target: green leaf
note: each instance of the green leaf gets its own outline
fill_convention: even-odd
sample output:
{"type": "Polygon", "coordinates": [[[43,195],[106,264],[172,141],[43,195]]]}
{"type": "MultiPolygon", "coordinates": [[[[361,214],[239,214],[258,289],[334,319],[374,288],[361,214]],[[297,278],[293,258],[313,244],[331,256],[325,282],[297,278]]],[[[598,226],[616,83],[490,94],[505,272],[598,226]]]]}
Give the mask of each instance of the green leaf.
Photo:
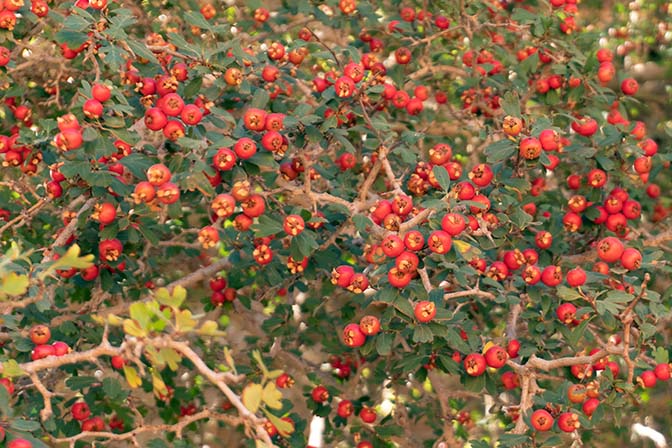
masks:
{"type": "Polygon", "coordinates": [[[502,447],[512,447],[516,446],[525,445],[531,438],[527,435],[507,434],[501,434],[498,441],[498,445],[502,447]]]}
{"type": "Polygon", "coordinates": [[[466,376],[464,380],[464,385],[467,390],[473,392],[480,393],[485,387],[485,375],[482,375],[474,377],[470,376],[466,376]]]}
{"type": "Polygon", "coordinates": [[[376,336],[375,345],[376,350],[378,354],[382,356],[386,356],[390,354],[392,350],[392,345],[396,334],[390,333],[381,333],[376,336]]]}
{"type": "Polygon", "coordinates": [[[129,38],[126,42],[135,55],[148,60],[154,64],[158,64],[158,60],[154,54],[147,46],[140,42],[129,38]]]}
{"type": "Polygon", "coordinates": [[[443,190],[446,192],[450,189],[450,178],[448,173],[445,167],[437,165],[432,168],[432,171],[437,181],[443,190]]]}
{"type": "Polygon", "coordinates": [[[422,325],[417,325],[414,330],[412,338],[413,342],[420,343],[427,343],[432,341],[434,336],[431,330],[428,326],[422,325]]]}
{"type": "Polygon", "coordinates": [[[533,222],[532,216],[527,213],[520,207],[516,207],[509,215],[509,217],[512,223],[521,230],[525,229],[529,224],[533,222]]]}
{"type": "Polygon", "coordinates": [[[491,144],[486,148],[484,152],[487,158],[488,163],[498,163],[508,159],[515,154],[516,150],[514,143],[510,140],[505,138],[491,144]]]}
{"type": "Polygon", "coordinates": [[[188,83],[184,89],[183,95],[187,98],[194,97],[199,91],[202,85],[203,77],[198,76],[188,83]]]}
{"type": "Polygon", "coordinates": [[[653,353],[655,361],[657,364],[661,364],[668,363],[670,359],[668,350],[667,350],[663,347],[657,347],[655,351],[653,353]]]}
{"type": "Polygon", "coordinates": [[[514,92],[509,91],[505,93],[503,97],[502,108],[506,115],[510,115],[514,117],[521,117],[520,102],[518,95],[514,92]]]}
{"type": "Polygon", "coordinates": [[[63,28],[70,31],[76,31],[80,32],[83,31],[91,25],[91,23],[79,15],[77,14],[71,14],[66,17],[63,23],[63,28]]]}
{"type": "Polygon", "coordinates": [[[304,230],[303,232],[293,237],[290,244],[290,253],[292,257],[296,260],[301,260],[305,257],[309,257],[314,249],[316,249],[318,246],[317,242],[310,231],[304,230]]]}
{"type": "Polygon", "coordinates": [[[115,401],[119,399],[125,398],[126,395],[117,379],[108,377],[103,380],[103,391],[108,399],[115,401]]]}
{"type": "MultiPolygon", "coordinates": [[[[583,338],[586,329],[592,319],[586,319],[579,324],[576,328],[572,329],[566,337],[567,341],[571,347],[577,349],[579,343],[583,338]]],[[[568,327],[562,327],[566,329],[568,327]]]]}
{"type": "Polygon", "coordinates": [[[29,420],[21,419],[15,419],[11,421],[10,426],[14,429],[20,431],[30,432],[38,430],[41,427],[39,422],[29,420]]]}
{"type": "Polygon", "coordinates": [[[258,217],[258,222],[252,225],[251,228],[254,233],[256,237],[264,237],[274,235],[282,231],[283,231],[283,224],[264,214],[258,217]]]}
{"type": "Polygon", "coordinates": [[[269,92],[264,89],[257,89],[250,103],[249,107],[254,108],[264,109],[267,105],[270,99],[269,92]]]}
{"type": "Polygon", "coordinates": [[[410,317],[414,315],[414,311],[413,307],[406,296],[400,295],[396,295],[392,301],[393,306],[399,311],[406,316],[410,317]]]}
{"type": "Polygon", "coordinates": [[[616,290],[612,290],[607,293],[605,300],[617,304],[626,304],[634,300],[634,295],[628,293],[624,291],[616,290]]]}
{"type": "Polygon", "coordinates": [[[154,161],[145,155],[137,152],[135,152],[121,159],[119,163],[128,168],[131,173],[137,178],[142,179],[146,179],[146,173],[148,168],[154,164],[154,161]]]}
{"type": "Polygon", "coordinates": [[[69,389],[76,391],[82,390],[89,387],[98,382],[97,378],[90,376],[74,376],[66,379],[65,384],[69,389]]]}
{"type": "Polygon", "coordinates": [[[191,25],[197,26],[202,29],[208,30],[212,29],[212,25],[203,17],[203,15],[194,11],[188,11],[184,12],[182,17],[191,25]]]}
{"type": "Polygon", "coordinates": [[[370,227],[372,223],[371,219],[364,215],[359,214],[352,216],[352,220],[358,232],[363,233],[367,232],[367,227],[370,227]]]}
{"type": "Polygon", "coordinates": [[[581,294],[577,290],[561,285],[556,288],[556,292],[559,298],[565,301],[573,301],[582,298],[581,294]]]}
{"type": "Polygon", "coordinates": [[[242,401],[244,405],[250,412],[255,413],[257,412],[262,401],[263,387],[259,384],[253,383],[247,385],[243,390],[241,397],[242,401]]]}

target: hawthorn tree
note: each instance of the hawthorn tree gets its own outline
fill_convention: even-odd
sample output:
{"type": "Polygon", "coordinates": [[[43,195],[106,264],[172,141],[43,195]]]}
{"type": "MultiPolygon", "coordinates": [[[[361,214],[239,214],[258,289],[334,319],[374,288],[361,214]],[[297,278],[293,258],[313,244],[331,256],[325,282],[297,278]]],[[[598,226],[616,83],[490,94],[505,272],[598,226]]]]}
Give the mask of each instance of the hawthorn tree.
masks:
{"type": "Polygon", "coordinates": [[[358,448],[402,446],[621,446],[630,443],[632,423],[645,423],[647,431],[669,427],[670,377],[670,196],[670,126],[666,58],[670,58],[669,4],[660,1],[583,5],[571,0],[442,2],[329,0],[321,2],[175,2],[5,0],[0,2],[1,125],[0,226],[0,290],[1,340],[0,435],[7,447],[188,446],[354,446],[358,448]]]}

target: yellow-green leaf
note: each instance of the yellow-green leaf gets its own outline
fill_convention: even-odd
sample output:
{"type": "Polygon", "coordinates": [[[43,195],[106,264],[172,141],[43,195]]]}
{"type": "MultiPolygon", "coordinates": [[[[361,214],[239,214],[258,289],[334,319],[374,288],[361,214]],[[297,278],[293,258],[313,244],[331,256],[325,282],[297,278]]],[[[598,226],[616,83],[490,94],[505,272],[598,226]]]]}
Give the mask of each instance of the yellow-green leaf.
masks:
{"type": "Polygon", "coordinates": [[[225,346],[224,351],[225,360],[230,370],[231,370],[235,373],[236,372],[235,363],[233,357],[229,348],[225,346]]]}
{"type": "Polygon", "coordinates": [[[174,349],[170,348],[162,348],[159,353],[161,358],[168,366],[171,370],[176,371],[180,362],[181,362],[182,358],[174,349]]]}
{"type": "Polygon", "coordinates": [[[252,356],[255,361],[256,361],[264,376],[267,377],[269,372],[267,368],[264,363],[260,353],[258,350],[254,350],[252,356]]]}
{"type": "Polygon", "coordinates": [[[146,345],[144,353],[148,360],[151,365],[159,368],[163,368],[165,364],[160,356],[159,352],[155,347],[151,345],[146,345]]]}
{"type": "Polygon", "coordinates": [[[180,307],[186,298],[187,293],[185,288],[178,285],[173,290],[172,295],[167,288],[160,288],[156,291],[155,296],[156,299],[160,304],[171,307],[176,309],[180,307]]]}
{"type": "Polygon", "coordinates": [[[136,302],[131,304],[129,308],[130,317],[144,330],[148,330],[151,319],[151,312],[146,304],[142,302],[136,302]]]}
{"type": "Polygon", "coordinates": [[[466,242],[459,240],[453,240],[453,245],[457,250],[463,257],[468,258],[479,256],[481,253],[480,249],[466,242]]]}
{"type": "Polygon", "coordinates": [[[118,316],[114,314],[109,314],[107,317],[107,321],[110,325],[115,326],[119,326],[123,325],[123,319],[118,316]]]}
{"type": "Polygon", "coordinates": [[[124,332],[130,336],[141,337],[145,337],[147,334],[134,320],[130,319],[125,319],[123,324],[124,332]]]}
{"type": "Polygon", "coordinates": [[[94,257],[92,254],[80,256],[81,249],[77,244],[73,244],[66,252],[66,253],[57,260],[50,266],[49,271],[52,271],[58,269],[68,269],[72,268],[79,269],[85,269],[93,265],[94,257]]]}
{"type": "Polygon", "coordinates": [[[216,322],[211,320],[208,320],[204,322],[203,323],[198,331],[198,333],[204,335],[213,336],[218,334],[222,334],[224,333],[218,330],[218,326],[216,322]]]}
{"type": "Polygon", "coordinates": [[[194,329],[196,325],[197,320],[192,317],[192,313],[188,310],[176,311],[176,329],[183,332],[190,331],[194,329]]]}
{"type": "Polygon", "coordinates": [[[156,370],[152,369],[153,390],[155,395],[160,398],[168,396],[168,390],[166,384],[156,370]]]}
{"type": "Polygon", "coordinates": [[[21,376],[25,374],[25,373],[20,367],[17,361],[13,360],[8,360],[2,364],[2,373],[4,377],[12,377],[21,376]]]}
{"type": "Polygon", "coordinates": [[[142,380],[137,373],[136,369],[133,367],[125,364],[123,368],[126,379],[128,383],[131,388],[136,388],[142,385],[142,380]]]}
{"type": "Polygon", "coordinates": [[[11,260],[15,260],[19,258],[21,254],[21,251],[18,244],[14,241],[12,241],[10,247],[5,254],[5,256],[9,258],[11,260]]]}
{"type": "Polygon", "coordinates": [[[263,387],[259,384],[253,383],[246,386],[243,391],[241,396],[244,406],[253,413],[256,413],[261,403],[262,399],[263,387]]]}
{"type": "Polygon", "coordinates": [[[267,376],[269,380],[270,379],[275,379],[284,373],[285,371],[281,369],[274,369],[276,370],[269,371],[267,376]]]}
{"type": "Polygon", "coordinates": [[[29,284],[29,280],[28,276],[23,274],[19,275],[14,272],[9,272],[2,278],[2,282],[0,286],[0,295],[19,296],[24,294],[27,292],[29,284]]]}
{"type": "Polygon", "coordinates": [[[279,433],[282,437],[286,437],[292,434],[295,429],[293,424],[282,419],[276,416],[270,412],[264,409],[264,412],[271,423],[275,426],[279,433]]]}
{"type": "Polygon", "coordinates": [[[262,400],[266,405],[272,409],[278,410],[282,408],[282,394],[277,388],[274,382],[268,382],[264,387],[262,394],[262,400]]]}
{"type": "Polygon", "coordinates": [[[187,291],[183,286],[179,285],[174,287],[172,294],[173,299],[177,302],[177,307],[179,307],[186,299],[187,295],[187,291]]]}

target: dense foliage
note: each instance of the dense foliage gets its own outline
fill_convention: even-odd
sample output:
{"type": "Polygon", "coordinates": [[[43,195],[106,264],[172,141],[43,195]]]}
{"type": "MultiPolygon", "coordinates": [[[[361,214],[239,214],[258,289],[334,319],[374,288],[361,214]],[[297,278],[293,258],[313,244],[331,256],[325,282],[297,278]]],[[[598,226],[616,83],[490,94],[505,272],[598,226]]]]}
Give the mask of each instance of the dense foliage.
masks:
{"type": "Polygon", "coordinates": [[[632,423],[643,423],[647,430],[670,427],[670,202],[670,50],[672,5],[658,1],[637,1],[612,7],[570,0],[530,1],[359,1],[235,2],[78,0],[73,2],[0,0],[0,161],[0,295],[1,339],[0,436],[10,448],[57,446],[358,446],[593,446],[630,444],[632,423]]]}

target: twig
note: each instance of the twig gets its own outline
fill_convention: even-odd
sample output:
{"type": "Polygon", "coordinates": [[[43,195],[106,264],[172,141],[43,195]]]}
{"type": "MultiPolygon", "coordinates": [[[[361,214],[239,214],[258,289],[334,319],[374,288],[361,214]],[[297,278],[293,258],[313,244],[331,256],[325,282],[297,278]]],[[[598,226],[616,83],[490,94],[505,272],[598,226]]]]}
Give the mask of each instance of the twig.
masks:
{"type": "Polygon", "coordinates": [[[40,410],[40,416],[42,421],[46,421],[52,416],[53,412],[52,404],[51,399],[54,395],[54,393],[48,390],[41,381],[37,373],[34,372],[29,374],[29,376],[35,387],[42,396],[44,403],[44,408],[40,410]]]}
{"type": "Polygon", "coordinates": [[[0,229],[0,234],[4,233],[4,231],[12,227],[17,228],[24,224],[43,207],[50,201],[48,198],[40,198],[36,203],[27,210],[21,213],[13,219],[9,221],[4,225],[0,229]]]}
{"type": "Polygon", "coordinates": [[[68,443],[73,444],[78,441],[89,439],[102,439],[119,441],[131,439],[142,433],[175,433],[178,439],[182,439],[182,433],[187,426],[199,420],[214,420],[226,422],[232,426],[236,426],[241,423],[241,419],[234,416],[216,413],[206,409],[194,414],[182,417],[177,423],[173,424],[145,425],[139,426],[127,432],[121,433],[115,433],[104,431],[84,431],[71,437],[63,438],[51,438],[53,443],[68,443]]]}
{"type": "Polygon", "coordinates": [[[497,297],[494,294],[486,291],[482,291],[477,287],[471,289],[447,293],[443,295],[444,300],[449,300],[462,297],[475,296],[489,299],[493,300],[497,297]]]}
{"type": "MultiPolygon", "coordinates": [[[[52,257],[52,252],[54,248],[59,247],[66,243],[68,240],[74,233],[77,226],[78,218],[96,203],[96,198],[89,198],[79,210],[74,218],[68,223],[49,248],[44,253],[43,261],[49,261],[52,257]]],[[[79,204],[84,198],[80,196],[71,203],[71,208],[73,208],[79,204]]]]}

